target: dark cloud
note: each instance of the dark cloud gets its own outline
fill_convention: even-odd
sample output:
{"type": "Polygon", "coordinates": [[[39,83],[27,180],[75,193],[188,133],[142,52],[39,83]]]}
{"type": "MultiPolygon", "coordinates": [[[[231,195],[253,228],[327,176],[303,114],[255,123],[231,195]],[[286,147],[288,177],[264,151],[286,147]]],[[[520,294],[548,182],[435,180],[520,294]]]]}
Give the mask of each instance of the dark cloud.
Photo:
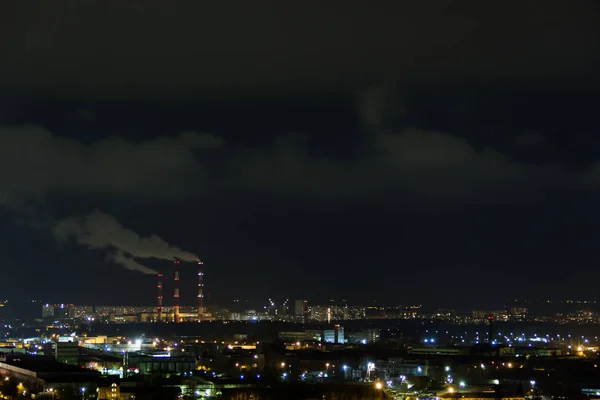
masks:
{"type": "Polygon", "coordinates": [[[367,200],[412,195],[442,202],[453,201],[481,202],[500,201],[505,197],[535,195],[540,188],[566,184],[570,175],[559,166],[538,166],[517,162],[489,147],[477,149],[464,139],[446,133],[412,128],[397,132],[373,131],[373,147],[365,154],[350,161],[324,155],[313,155],[308,150],[308,137],[303,134],[290,134],[278,136],[274,144],[245,149],[226,149],[226,142],[211,135],[189,133],[137,142],[116,138],[103,139],[87,144],[57,136],[39,127],[0,128],[0,185],[6,204],[18,202],[22,195],[43,196],[48,194],[141,196],[166,199],[189,195],[199,195],[208,191],[237,192],[241,190],[279,195],[286,195],[315,200],[367,200]],[[212,158],[195,152],[207,149],[215,153],[212,158]]]}
{"type": "Polygon", "coordinates": [[[200,258],[196,255],[169,244],[159,237],[155,235],[147,237],[141,237],[136,233],[124,227],[113,217],[97,210],[86,216],[75,218],[69,218],[56,222],[53,231],[55,238],[62,241],[72,238],[79,244],[86,246],[90,249],[108,251],[108,260],[121,265],[128,269],[154,275],[156,271],[139,263],[138,259],[178,260],[194,262],[200,258]]]}
{"type": "Polygon", "coordinates": [[[241,170],[245,182],[250,188],[266,190],[275,194],[285,193],[307,199],[327,199],[351,201],[372,200],[383,203],[399,198],[417,200],[425,199],[444,204],[468,203],[529,202],[528,197],[538,199],[543,189],[567,186],[574,176],[559,166],[537,166],[517,162],[490,148],[477,149],[463,139],[442,132],[426,131],[412,128],[398,133],[380,132],[375,134],[374,156],[350,162],[310,156],[306,150],[305,139],[297,135],[282,137],[272,149],[248,159],[241,170]]]}
{"type": "Polygon", "coordinates": [[[197,163],[194,152],[203,149],[216,149],[224,146],[224,142],[209,134],[183,133],[174,137],[164,137],[135,143],[118,137],[106,138],[86,145],[77,140],[58,136],[42,128],[33,126],[17,127],[0,127],[0,187],[7,201],[13,201],[20,196],[52,193],[89,194],[146,194],[171,196],[175,193],[188,193],[188,188],[179,186],[179,182],[201,182],[205,173],[201,163],[197,163]]]}
{"type": "Polygon", "coordinates": [[[516,137],[515,142],[517,146],[526,148],[531,147],[535,147],[543,144],[545,139],[542,133],[538,131],[528,131],[523,133],[516,137]]]}
{"type": "Polygon", "coordinates": [[[432,2],[383,2],[374,7],[361,1],[345,1],[324,5],[319,2],[188,2],[106,1],[101,3],[66,1],[59,4],[10,2],[0,8],[0,49],[3,59],[0,69],[0,87],[17,91],[88,97],[166,97],[248,95],[275,93],[345,91],[390,78],[403,83],[436,83],[485,82],[588,87],[598,85],[596,72],[599,58],[598,3],[592,0],[539,2],[530,0],[492,5],[488,2],[439,0],[432,2]]]}

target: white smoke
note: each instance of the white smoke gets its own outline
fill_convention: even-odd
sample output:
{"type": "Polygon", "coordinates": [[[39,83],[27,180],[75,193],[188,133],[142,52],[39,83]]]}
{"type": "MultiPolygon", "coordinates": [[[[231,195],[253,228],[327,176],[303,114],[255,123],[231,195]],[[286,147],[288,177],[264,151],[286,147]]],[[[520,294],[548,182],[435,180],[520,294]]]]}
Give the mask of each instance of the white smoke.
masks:
{"type": "Polygon", "coordinates": [[[82,217],[65,219],[55,224],[53,230],[54,235],[57,240],[67,240],[72,238],[79,244],[86,246],[90,249],[105,250],[109,251],[109,260],[119,264],[128,269],[137,271],[147,274],[156,274],[154,270],[139,263],[137,259],[150,259],[196,261],[200,258],[196,255],[169,244],[161,238],[155,235],[147,237],[141,237],[136,233],[124,227],[113,217],[96,210],[89,215],[82,217]]]}

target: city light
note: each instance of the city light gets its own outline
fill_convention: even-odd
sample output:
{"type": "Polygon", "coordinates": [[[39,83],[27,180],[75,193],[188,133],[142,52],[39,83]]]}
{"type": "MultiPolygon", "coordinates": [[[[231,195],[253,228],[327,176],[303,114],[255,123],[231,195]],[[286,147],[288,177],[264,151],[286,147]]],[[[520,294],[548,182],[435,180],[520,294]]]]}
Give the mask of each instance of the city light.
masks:
{"type": "Polygon", "coordinates": [[[375,383],[375,387],[377,390],[381,390],[383,386],[381,382],[377,382],[375,383]]]}

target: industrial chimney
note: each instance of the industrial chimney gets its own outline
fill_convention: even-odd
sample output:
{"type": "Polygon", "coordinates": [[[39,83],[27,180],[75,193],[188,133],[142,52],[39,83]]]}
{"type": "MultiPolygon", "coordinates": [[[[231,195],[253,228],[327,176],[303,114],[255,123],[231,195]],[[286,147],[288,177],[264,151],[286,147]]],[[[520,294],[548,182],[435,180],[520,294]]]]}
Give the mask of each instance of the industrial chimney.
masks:
{"type": "MultiPolygon", "coordinates": [[[[200,321],[201,323],[204,310],[204,306],[203,301],[204,297],[203,290],[204,286],[203,281],[203,276],[204,274],[202,270],[199,270],[198,275],[198,305],[197,318],[199,323],[200,321]]],[[[198,262],[198,263],[201,267],[203,264],[202,260],[198,262]]]]}
{"type": "Polygon", "coordinates": [[[162,322],[163,314],[163,291],[162,276],[163,276],[160,272],[158,275],[157,292],[158,290],[157,301],[157,318],[156,322],[162,322]]]}
{"type": "MultiPolygon", "coordinates": [[[[174,292],[174,322],[179,324],[180,320],[180,305],[179,296],[180,298],[179,291],[179,273],[177,269],[175,272],[174,279],[174,283],[175,287],[174,292]]],[[[175,264],[179,264],[179,261],[175,261],[175,264]]]]}

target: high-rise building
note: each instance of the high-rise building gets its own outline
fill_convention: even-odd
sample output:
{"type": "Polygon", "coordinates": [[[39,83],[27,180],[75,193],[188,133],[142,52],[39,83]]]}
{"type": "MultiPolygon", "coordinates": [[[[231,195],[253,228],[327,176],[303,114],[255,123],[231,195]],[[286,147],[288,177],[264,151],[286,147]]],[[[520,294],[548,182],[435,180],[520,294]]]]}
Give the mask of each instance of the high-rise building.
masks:
{"type": "Polygon", "coordinates": [[[528,309],[524,307],[513,307],[510,309],[510,313],[513,318],[523,318],[527,317],[528,313],[528,309]]]}
{"type": "Polygon", "coordinates": [[[295,300],[294,305],[294,315],[298,316],[302,316],[303,314],[305,300],[295,300]]]}
{"type": "Polygon", "coordinates": [[[331,311],[330,307],[326,306],[318,305],[312,305],[311,308],[310,312],[311,320],[322,322],[326,322],[330,319],[331,311]]]}
{"type": "Polygon", "coordinates": [[[43,304],[45,305],[42,305],[42,318],[47,318],[54,317],[54,305],[47,304],[43,304]]]}
{"type": "Polygon", "coordinates": [[[296,317],[301,317],[303,322],[307,321],[309,317],[309,311],[308,304],[307,300],[295,300],[295,302],[294,313],[296,317]]]}
{"type": "Polygon", "coordinates": [[[54,314],[53,314],[55,318],[66,319],[70,319],[74,318],[74,306],[71,304],[58,304],[53,306],[54,310],[54,314]]]}

